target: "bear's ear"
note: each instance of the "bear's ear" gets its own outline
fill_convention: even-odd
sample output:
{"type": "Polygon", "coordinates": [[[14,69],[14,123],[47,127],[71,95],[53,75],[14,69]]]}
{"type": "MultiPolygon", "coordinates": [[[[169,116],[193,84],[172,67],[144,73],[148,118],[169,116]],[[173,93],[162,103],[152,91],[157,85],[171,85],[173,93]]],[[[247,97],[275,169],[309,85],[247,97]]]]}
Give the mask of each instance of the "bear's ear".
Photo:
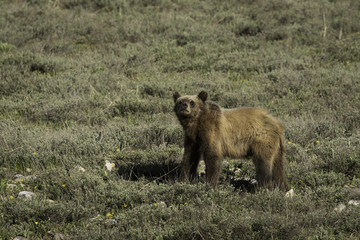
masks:
{"type": "Polygon", "coordinates": [[[181,95],[177,92],[177,91],[175,93],[174,91],[173,97],[175,103],[176,101],[181,95]]]}
{"type": "Polygon", "coordinates": [[[205,91],[201,91],[198,95],[199,98],[204,102],[205,102],[208,96],[208,93],[205,91]]]}

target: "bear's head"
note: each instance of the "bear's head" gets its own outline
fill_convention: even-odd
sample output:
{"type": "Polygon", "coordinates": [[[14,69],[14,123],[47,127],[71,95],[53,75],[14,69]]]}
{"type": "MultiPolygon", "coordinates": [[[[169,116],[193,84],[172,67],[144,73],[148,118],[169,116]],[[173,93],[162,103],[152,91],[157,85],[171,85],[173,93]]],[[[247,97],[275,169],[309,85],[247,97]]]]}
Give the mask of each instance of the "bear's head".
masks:
{"type": "Polygon", "coordinates": [[[201,112],[205,105],[205,101],[206,101],[208,95],[206,91],[201,91],[197,96],[195,95],[190,95],[182,96],[177,92],[173,93],[173,97],[175,104],[174,110],[177,116],[180,120],[189,118],[196,119],[198,118],[201,112]]]}

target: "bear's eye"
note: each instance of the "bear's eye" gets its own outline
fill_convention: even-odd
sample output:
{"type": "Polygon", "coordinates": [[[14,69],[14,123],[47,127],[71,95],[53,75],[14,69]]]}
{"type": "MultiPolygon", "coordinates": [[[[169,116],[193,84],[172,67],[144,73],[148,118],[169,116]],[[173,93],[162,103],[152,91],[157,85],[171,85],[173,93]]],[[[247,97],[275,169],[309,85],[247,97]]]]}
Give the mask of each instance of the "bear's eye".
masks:
{"type": "Polygon", "coordinates": [[[194,101],[190,101],[190,106],[193,107],[195,106],[195,102],[194,101]]]}

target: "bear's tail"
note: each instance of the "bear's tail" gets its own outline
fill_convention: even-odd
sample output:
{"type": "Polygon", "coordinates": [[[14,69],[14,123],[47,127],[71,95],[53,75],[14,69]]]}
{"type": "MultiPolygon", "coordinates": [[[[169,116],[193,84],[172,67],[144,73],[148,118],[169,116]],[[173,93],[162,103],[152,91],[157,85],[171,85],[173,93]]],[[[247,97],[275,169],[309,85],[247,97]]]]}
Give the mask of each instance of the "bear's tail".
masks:
{"type": "Polygon", "coordinates": [[[285,153],[285,149],[284,138],[281,134],[279,137],[279,144],[280,144],[277,155],[274,160],[274,164],[273,169],[272,178],[274,186],[279,188],[282,190],[287,192],[289,190],[289,186],[287,178],[285,172],[286,166],[285,153]]]}

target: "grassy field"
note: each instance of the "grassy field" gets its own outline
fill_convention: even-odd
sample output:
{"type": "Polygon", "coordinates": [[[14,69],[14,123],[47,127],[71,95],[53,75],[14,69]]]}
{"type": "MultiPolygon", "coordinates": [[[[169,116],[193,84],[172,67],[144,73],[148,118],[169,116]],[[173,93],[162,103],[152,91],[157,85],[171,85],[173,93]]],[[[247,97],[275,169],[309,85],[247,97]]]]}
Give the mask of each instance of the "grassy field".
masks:
{"type": "Polygon", "coordinates": [[[347,0],[296,1],[292,0],[231,0],[227,1],[155,0],[0,0],[0,239],[10,239],[21,236],[31,239],[360,239],[360,207],[349,204],[349,200],[360,200],[360,195],[348,190],[360,187],[360,2],[347,0]],[[182,94],[196,94],[202,90],[208,90],[210,99],[227,108],[253,106],[267,109],[284,124],[287,147],[287,176],[296,196],[287,199],[281,191],[259,191],[252,193],[237,187],[236,181],[255,177],[252,161],[233,159],[224,160],[220,186],[216,189],[208,189],[201,175],[197,184],[181,184],[177,180],[183,149],[183,132],[173,113],[172,93],[177,90],[182,94]],[[23,190],[35,193],[31,199],[18,196],[23,190]],[[344,203],[344,211],[333,210],[344,203]]]}

